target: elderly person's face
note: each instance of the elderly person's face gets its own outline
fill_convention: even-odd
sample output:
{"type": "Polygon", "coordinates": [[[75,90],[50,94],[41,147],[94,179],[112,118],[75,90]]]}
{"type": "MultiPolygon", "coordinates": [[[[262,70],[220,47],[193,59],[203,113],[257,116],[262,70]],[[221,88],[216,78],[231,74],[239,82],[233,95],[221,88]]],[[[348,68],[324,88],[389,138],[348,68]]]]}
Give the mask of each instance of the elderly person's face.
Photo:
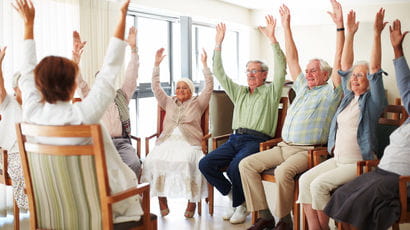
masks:
{"type": "Polygon", "coordinates": [[[184,81],[180,81],[177,83],[176,92],[176,96],[179,101],[182,102],[189,100],[192,96],[192,93],[187,83],[183,82],[184,81]]]}
{"type": "Polygon", "coordinates": [[[248,63],[246,72],[247,74],[247,79],[248,85],[252,90],[264,84],[265,81],[267,76],[267,71],[263,71],[260,64],[261,63],[251,62],[249,63],[248,63]]]}
{"type": "Polygon", "coordinates": [[[352,74],[350,78],[350,85],[351,89],[356,96],[358,96],[364,93],[368,90],[369,84],[369,82],[367,78],[368,68],[366,65],[357,65],[353,70],[352,74]]]}
{"type": "Polygon", "coordinates": [[[305,77],[307,81],[307,84],[310,89],[314,87],[319,86],[325,84],[328,79],[328,74],[326,71],[322,71],[320,68],[320,61],[317,60],[313,60],[309,62],[305,71],[305,77]]]}

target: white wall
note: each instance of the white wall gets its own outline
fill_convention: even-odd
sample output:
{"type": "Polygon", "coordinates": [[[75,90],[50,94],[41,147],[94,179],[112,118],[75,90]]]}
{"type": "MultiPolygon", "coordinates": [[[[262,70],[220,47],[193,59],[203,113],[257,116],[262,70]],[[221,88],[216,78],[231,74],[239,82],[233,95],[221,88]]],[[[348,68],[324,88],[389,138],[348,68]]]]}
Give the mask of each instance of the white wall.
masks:
{"type": "MultiPolygon", "coordinates": [[[[298,49],[301,67],[304,69],[307,63],[311,58],[318,57],[325,59],[332,65],[333,61],[336,31],[334,25],[324,10],[311,10],[309,13],[318,19],[314,21],[307,16],[305,11],[298,9],[291,9],[292,31],[298,49]],[[305,16],[309,18],[303,20],[305,16]]],[[[373,38],[373,22],[375,14],[381,6],[377,5],[355,6],[350,5],[343,6],[345,16],[350,9],[354,9],[360,22],[359,30],[356,35],[354,48],[355,54],[355,60],[369,60],[373,38]]],[[[384,82],[388,97],[389,103],[393,103],[394,98],[399,97],[392,60],[394,56],[390,43],[389,36],[389,29],[387,25],[382,34],[382,67],[389,75],[384,77],[384,82]]],[[[410,3],[398,3],[396,4],[384,4],[383,6],[386,10],[385,20],[391,22],[396,18],[401,20],[403,31],[410,30],[410,3]]],[[[273,62],[272,55],[264,37],[260,34],[259,39],[261,46],[260,54],[268,59],[270,63],[273,62]]],[[[277,17],[279,13],[273,12],[255,11],[252,18],[255,24],[262,24],[264,15],[270,13],[277,17]]],[[[283,50],[284,44],[283,32],[280,22],[280,18],[278,18],[278,29],[277,36],[283,50]]],[[[405,56],[410,60],[410,36],[406,36],[404,43],[405,56]]]]}

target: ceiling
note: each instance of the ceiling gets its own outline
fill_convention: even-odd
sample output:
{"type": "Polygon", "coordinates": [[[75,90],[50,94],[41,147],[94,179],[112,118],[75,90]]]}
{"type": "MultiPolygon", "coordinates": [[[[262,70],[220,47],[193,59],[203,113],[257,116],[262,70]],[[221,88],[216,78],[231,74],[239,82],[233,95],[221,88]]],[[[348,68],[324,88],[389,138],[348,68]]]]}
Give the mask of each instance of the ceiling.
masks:
{"type": "MultiPolygon", "coordinates": [[[[277,8],[280,4],[285,4],[292,8],[324,8],[330,6],[329,0],[308,0],[310,1],[304,0],[218,0],[228,3],[254,10],[263,10],[277,8]]],[[[372,4],[373,5],[388,4],[404,2],[410,3],[410,0],[338,0],[342,4],[347,4],[351,6],[355,5],[359,6],[372,4]]]]}

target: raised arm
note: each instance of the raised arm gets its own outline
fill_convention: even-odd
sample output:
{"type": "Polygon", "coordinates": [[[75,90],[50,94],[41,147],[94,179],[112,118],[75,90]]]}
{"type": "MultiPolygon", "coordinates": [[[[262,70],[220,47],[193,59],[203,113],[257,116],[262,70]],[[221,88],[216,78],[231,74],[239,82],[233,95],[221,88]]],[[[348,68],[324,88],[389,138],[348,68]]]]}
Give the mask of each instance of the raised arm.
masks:
{"type": "MultiPolygon", "coordinates": [[[[87,42],[86,41],[82,41],[79,32],[75,31],[73,31],[73,45],[72,56],[72,60],[79,65],[84,48],[87,42]]],[[[87,82],[84,80],[80,70],[80,72],[77,79],[77,83],[79,91],[81,98],[85,98],[88,94],[90,90],[90,87],[89,87],[87,82]]]]}
{"type": "Polygon", "coordinates": [[[7,93],[5,88],[4,81],[3,73],[2,68],[2,64],[5,56],[6,50],[7,47],[2,47],[4,48],[0,48],[0,105],[4,100],[5,98],[7,93]]]}
{"type": "Polygon", "coordinates": [[[203,71],[205,79],[205,87],[202,91],[198,97],[198,100],[200,105],[203,110],[208,106],[209,102],[213,89],[214,85],[213,84],[213,79],[212,74],[207,64],[207,54],[205,50],[206,49],[203,49],[203,53],[201,55],[201,60],[203,67],[203,71]]]}
{"type": "Polygon", "coordinates": [[[298,52],[294,41],[293,38],[290,26],[290,12],[289,8],[285,5],[282,5],[279,10],[279,12],[281,16],[282,25],[284,30],[285,38],[285,47],[286,59],[292,79],[293,79],[294,82],[298,76],[302,71],[299,62],[298,52]]]}
{"type": "Polygon", "coordinates": [[[34,26],[35,10],[34,6],[31,1],[32,0],[15,0],[15,1],[12,5],[20,15],[22,18],[24,22],[24,40],[27,40],[34,39],[34,26]]]}
{"type": "Polygon", "coordinates": [[[402,44],[405,37],[409,31],[401,32],[401,23],[399,20],[395,20],[390,28],[390,38],[391,42],[394,52],[395,57],[394,62],[395,70],[396,74],[397,84],[404,106],[407,112],[410,113],[410,70],[407,62],[403,54],[403,49],[402,44]]]}
{"type": "Polygon", "coordinates": [[[126,0],[122,5],[120,11],[120,20],[119,20],[113,36],[118,38],[119,39],[124,40],[125,27],[126,23],[126,17],[130,0],[126,0]]]}
{"type": "Polygon", "coordinates": [[[272,44],[278,43],[278,42],[275,35],[276,21],[276,20],[272,15],[268,15],[265,17],[266,21],[266,27],[259,26],[258,29],[269,39],[272,44]]]}
{"type": "Polygon", "coordinates": [[[222,42],[223,42],[226,31],[226,25],[223,23],[219,23],[216,27],[215,45],[215,51],[219,51],[221,50],[222,42]]]}
{"type": "Polygon", "coordinates": [[[165,109],[166,102],[169,97],[161,87],[160,84],[160,71],[159,66],[162,61],[165,57],[164,52],[164,48],[160,48],[156,53],[155,58],[153,75],[152,78],[152,82],[151,86],[154,94],[158,102],[159,106],[165,109]]]}
{"type": "Polygon", "coordinates": [[[345,37],[344,31],[343,14],[342,8],[340,3],[335,0],[330,0],[331,4],[332,4],[333,12],[328,12],[336,26],[336,47],[333,66],[331,77],[334,87],[338,87],[339,86],[341,82],[340,77],[337,71],[341,68],[341,60],[343,48],[345,37]]]}
{"type": "Polygon", "coordinates": [[[385,9],[381,8],[377,13],[375,18],[374,27],[374,37],[372,51],[370,59],[370,74],[372,74],[378,72],[381,68],[381,57],[382,53],[381,48],[381,33],[387,23],[388,22],[384,22],[385,9]]]}
{"type": "Polygon", "coordinates": [[[354,51],[353,46],[355,33],[357,32],[359,26],[359,22],[356,22],[356,15],[355,11],[351,10],[348,14],[347,17],[347,21],[346,30],[347,30],[345,42],[343,49],[342,57],[341,62],[341,70],[346,71],[350,69],[352,67],[354,58],[354,51]]]}
{"type": "Polygon", "coordinates": [[[131,49],[131,57],[126,69],[125,76],[125,80],[123,84],[122,89],[126,94],[127,95],[127,99],[130,100],[136,88],[138,75],[139,63],[139,59],[137,45],[137,31],[135,27],[130,27],[128,35],[127,42],[131,49]]]}

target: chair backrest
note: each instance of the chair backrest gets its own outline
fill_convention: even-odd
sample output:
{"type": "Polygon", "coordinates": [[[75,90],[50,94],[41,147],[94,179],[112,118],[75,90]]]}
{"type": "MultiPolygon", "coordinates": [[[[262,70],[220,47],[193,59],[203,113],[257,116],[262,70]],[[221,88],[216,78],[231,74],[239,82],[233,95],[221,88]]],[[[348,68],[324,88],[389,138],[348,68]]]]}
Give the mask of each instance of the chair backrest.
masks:
{"type": "Polygon", "coordinates": [[[29,204],[31,229],[43,228],[48,229],[105,229],[112,225],[112,208],[107,200],[110,194],[104,150],[103,139],[100,125],[51,126],[43,126],[24,123],[16,123],[17,135],[29,204]],[[85,145],[58,145],[53,143],[64,140],[73,140],[82,141],[85,145]]]}
{"type": "Polygon", "coordinates": [[[232,122],[234,106],[228,95],[227,95],[225,91],[217,90],[213,90],[209,105],[210,109],[209,114],[210,112],[210,124],[212,136],[218,136],[226,134],[232,133],[232,122]]]}
{"type": "Polygon", "coordinates": [[[378,124],[376,128],[377,142],[378,143],[377,154],[379,160],[382,156],[385,148],[389,144],[390,140],[389,138],[392,132],[396,129],[402,124],[403,124],[408,117],[408,115],[404,107],[400,105],[388,105],[385,109],[383,114],[379,119],[378,124]]]}
{"type": "Polygon", "coordinates": [[[282,133],[282,129],[284,124],[287,113],[289,103],[289,99],[286,97],[281,97],[280,100],[278,110],[278,118],[276,130],[274,139],[275,138],[280,138],[282,133]]]}

